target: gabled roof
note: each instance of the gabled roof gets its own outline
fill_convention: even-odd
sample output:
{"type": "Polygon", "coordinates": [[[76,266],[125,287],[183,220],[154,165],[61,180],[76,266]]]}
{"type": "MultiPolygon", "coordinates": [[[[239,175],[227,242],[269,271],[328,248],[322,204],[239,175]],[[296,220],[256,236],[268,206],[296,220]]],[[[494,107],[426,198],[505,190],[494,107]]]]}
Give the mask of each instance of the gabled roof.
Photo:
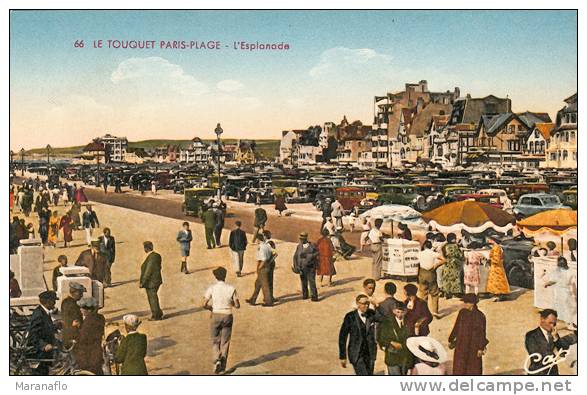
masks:
{"type": "Polygon", "coordinates": [[[420,137],[424,135],[426,131],[430,126],[434,117],[441,116],[444,121],[443,126],[448,122],[450,112],[452,111],[452,107],[450,104],[430,103],[418,113],[415,116],[412,120],[409,134],[418,137],[420,137]],[[439,115],[442,111],[443,115],[439,115]]]}
{"type": "Polygon", "coordinates": [[[98,142],[94,141],[88,144],[83,148],[83,152],[106,151],[105,150],[104,145],[98,142]]]}
{"type": "Polygon", "coordinates": [[[529,128],[533,128],[535,124],[540,123],[551,123],[552,121],[548,113],[540,113],[527,111],[525,112],[516,114],[523,123],[529,128]]]}
{"type": "Polygon", "coordinates": [[[551,122],[547,122],[549,123],[536,123],[534,126],[535,129],[538,130],[545,140],[549,140],[551,133],[555,126],[555,124],[551,122]]]}
{"type": "Polygon", "coordinates": [[[533,129],[533,125],[529,126],[521,117],[516,114],[508,112],[497,114],[483,114],[480,119],[479,124],[477,128],[477,132],[479,132],[483,126],[485,129],[485,133],[489,136],[493,136],[497,134],[500,130],[512,120],[515,119],[524,125],[529,130],[533,129]]]}

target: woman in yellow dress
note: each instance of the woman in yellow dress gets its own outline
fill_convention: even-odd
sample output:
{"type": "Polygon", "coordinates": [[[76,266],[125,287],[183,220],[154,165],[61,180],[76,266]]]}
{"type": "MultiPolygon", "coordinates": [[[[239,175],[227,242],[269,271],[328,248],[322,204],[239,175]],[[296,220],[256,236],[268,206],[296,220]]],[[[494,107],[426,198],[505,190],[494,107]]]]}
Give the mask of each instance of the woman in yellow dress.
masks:
{"type": "Polygon", "coordinates": [[[56,247],[58,236],[60,221],[60,219],[57,211],[54,211],[49,219],[49,221],[48,244],[54,246],[52,247],[56,247]]]}
{"type": "Polygon", "coordinates": [[[489,242],[492,247],[490,254],[490,266],[487,281],[486,291],[497,297],[493,300],[496,302],[505,300],[505,297],[510,293],[510,289],[504,266],[504,255],[502,247],[493,239],[489,238],[489,242]]]}

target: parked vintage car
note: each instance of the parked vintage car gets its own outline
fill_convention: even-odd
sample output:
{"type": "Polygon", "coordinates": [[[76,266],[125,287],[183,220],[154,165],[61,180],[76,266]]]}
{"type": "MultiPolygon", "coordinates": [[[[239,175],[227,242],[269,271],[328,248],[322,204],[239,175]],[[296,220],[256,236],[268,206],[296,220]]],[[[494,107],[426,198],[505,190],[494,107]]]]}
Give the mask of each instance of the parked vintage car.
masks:
{"type": "Polygon", "coordinates": [[[417,193],[415,186],[408,184],[392,184],[390,185],[383,185],[379,188],[380,190],[379,196],[377,200],[381,204],[395,204],[409,206],[417,210],[422,211],[426,210],[426,201],[424,197],[417,193]]]}
{"type": "Polygon", "coordinates": [[[514,214],[518,217],[526,217],[543,211],[555,209],[570,209],[570,207],[563,205],[557,195],[542,193],[535,193],[531,194],[522,195],[517,203],[514,205],[513,210],[514,214]]]}
{"type": "Polygon", "coordinates": [[[532,289],[534,288],[534,269],[533,264],[528,260],[534,245],[533,240],[519,240],[509,239],[501,241],[501,246],[504,252],[504,268],[510,285],[518,286],[523,288],[532,289]]]}
{"type": "Polygon", "coordinates": [[[182,206],[182,211],[187,215],[200,217],[202,215],[204,206],[205,206],[207,201],[216,196],[217,190],[210,188],[188,188],[184,190],[184,202],[182,206]]]}
{"type": "Polygon", "coordinates": [[[480,202],[489,204],[495,207],[502,208],[502,205],[500,201],[499,196],[495,195],[492,195],[476,193],[477,194],[457,194],[452,196],[452,201],[462,201],[467,200],[480,202]]]}
{"type": "Polygon", "coordinates": [[[443,189],[445,199],[447,203],[455,201],[454,196],[457,195],[474,194],[476,189],[471,186],[464,184],[453,184],[451,185],[446,185],[443,189]]]}
{"type": "Polygon", "coordinates": [[[356,207],[360,206],[362,201],[366,198],[366,192],[362,188],[352,187],[341,187],[336,189],[336,198],[341,204],[345,212],[349,212],[356,207]]]}
{"type": "Polygon", "coordinates": [[[521,196],[525,194],[544,193],[548,193],[549,189],[548,185],[544,184],[513,184],[506,190],[509,196],[513,203],[517,202],[521,196]]]}
{"type": "Polygon", "coordinates": [[[568,190],[567,190],[562,193],[562,203],[567,206],[571,207],[574,210],[576,210],[578,206],[578,198],[577,189],[578,188],[574,187],[568,190]]]}

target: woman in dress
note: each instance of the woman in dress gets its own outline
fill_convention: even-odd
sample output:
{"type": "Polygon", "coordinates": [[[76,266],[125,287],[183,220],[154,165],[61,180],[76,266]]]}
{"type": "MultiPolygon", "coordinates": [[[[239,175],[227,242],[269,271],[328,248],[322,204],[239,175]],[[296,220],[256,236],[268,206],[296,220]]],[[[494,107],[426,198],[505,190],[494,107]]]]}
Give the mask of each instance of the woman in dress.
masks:
{"type": "Polygon", "coordinates": [[[496,302],[505,300],[506,296],[510,293],[510,289],[504,266],[504,255],[503,250],[496,240],[490,237],[488,240],[492,248],[490,252],[490,266],[487,281],[486,291],[496,297],[494,300],[496,302]]]}
{"type": "Polygon", "coordinates": [[[332,276],[336,274],[336,270],[334,264],[335,259],[334,258],[334,245],[330,239],[328,229],[322,229],[322,236],[316,243],[316,247],[319,253],[319,264],[317,269],[317,273],[320,277],[320,286],[323,286],[323,280],[324,276],[328,276],[328,286],[332,286],[332,276]]]}
{"type": "Polygon", "coordinates": [[[442,273],[442,289],[447,299],[451,299],[453,295],[462,293],[461,276],[461,271],[463,267],[465,259],[464,255],[457,243],[456,236],[454,233],[449,233],[446,239],[446,243],[442,248],[442,252],[446,263],[441,267],[442,273]]]}
{"type": "Polygon", "coordinates": [[[577,322],[577,277],[569,268],[567,260],[563,257],[558,257],[557,268],[550,273],[545,279],[545,288],[552,286],[554,293],[554,305],[557,311],[559,319],[569,324],[577,322]]]}
{"type": "Polygon", "coordinates": [[[48,240],[47,238],[48,245],[55,247],[57,242],[58,236],[59,227],[60,223],[60,219],[57,211],[53,211],[51,216],[50,216],[48,224],[49,225],[48,240]]]}
{"type": "Polygon", "coordinates": [[[285,203],[285,199],[284,195],[279,195],[275,197],[275,210],[278,211],[279,216],[282,216],[282,212],[287,210],[287,207],[285,203]]]}
{"type": "Polygon", "coordinates": [[[72,241],[73,239],[72,235],[73,229],[73,221],[70,216],[70,212],[69,211],[64,215],[62,216],[60,221],[59,228],[64,230],[63,231],[64,243],[64,248],[68,247],[67,246],[67,243],[72,241]]]}
{"type": "Polygon", "coordinates": [[[78,303],[83,317],[76,344],[73,350],[73,354],[76,362],[79,368],[93,373],[96,375],[103,375],[102,367],[103,363],[102,339],[104,335],[105,324],[105,320],[104,316],[98,313],[98,305],[96,299],[92,297],[82,298],[78,303]]]}
{"type": "Polygon", "coordinates": [[[182,258],[180,271],[185,274],[189,274],[187,263],[188,258],[190,254],[191,243],[193,239],[192,232],[189,227],[189,223],[185,221],[182,225],[182,229],[178,233],[176,239],[180,247],[180,251],[182,258]]]}
{"type": "Polygon", "coordinates": [[[38,232],[41,239],[43,245],[47,245],[48,241],[49,223],[49,217],[50,215],[48,211],[44,209],[42,209],[39,215],[39,225],[38,232]]]}
{"type": "Polygon", "coordinates": [[[465,287],[465,293],[472,293],[476,295],[479,293],[480,275],[480,266],[483,259],[483,255],[479,251],[471,250],[467,255],[467,259],[464,268],[464,273],[463,280],[465,287]]]}

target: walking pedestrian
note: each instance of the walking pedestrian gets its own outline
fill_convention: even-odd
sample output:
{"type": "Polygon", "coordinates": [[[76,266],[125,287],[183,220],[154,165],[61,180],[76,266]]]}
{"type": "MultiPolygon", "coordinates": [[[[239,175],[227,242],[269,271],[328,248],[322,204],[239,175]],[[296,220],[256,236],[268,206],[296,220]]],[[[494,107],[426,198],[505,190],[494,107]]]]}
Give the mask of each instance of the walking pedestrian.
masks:
{"type": "Polygon", "coordinates": [[[490,237],[488,240],[492,248],[490,252],[490,266],[487,281],[486,292],[491,294],[495,297],[494,301],[496,302],[505,300],[510,291],[509,283],[507,277],[504,266],[504,255],[502,247],[498,244],[496,240],[490,237]]]}
{"type": "Polygon", "coordinates": [[[108,185],[109,187],[109,178],[107,174],[104,174],[102,182],[103,184],[104,193],[107,193],[108,185]]]}
{"type": "Polygon", "coordinates": [[[376,310],[377,321],[382,321],[386,318],[393,316],[393,311],[395,307],[400,301],[395,298],[394,296],[397,290],[396,285],[390,281],[385,283],[384,287],[385,299],[377,304],[376,310]]]}
{"type": "Polygon", "coordinates": [[[103,375],[102,367],[103,363],[102,339],[104,335],[105,325],[105,319],[103,315],[98,313],[98,304],[96,299],[92,297],[86,297],[77,302],[80,308],[83,317],[73,353],[76,363],[80,369],[89,371],[96,375],[103,375]]]}
{"type": "Polygon", "coordinates": [[[205,231],[205,236],[207,247],[207,249],[211,249],[216,247],[214,235],[214,231],[216,224],[216,217],[215,213],[212,208],[213,207],[209,207],[202,213],[202,219],[204,223],[205,231]]]}
{"type": "Polygon", "coordinates": [[[59,227],[61,218],[60,220],[57,210],[53,211],[49,221],[48,244],[51,246],[56,247],[56,245],[58,238],[59,227]]]}
{"type": "Polygon", "coordinates": [[[110,278],[110,267],[106,257],[99,251],[100,245],[99,240],[91,241],[90,248],[81,252],[74,266],[83,266],[88,268],[90,272],[90,277],[94,280],[100,281],[105,286],[107,286],[106,279],[110,278]]]}
{"type": "Polygon", "coordinates": [[[463,270],[463,282],[465,286],[465,293],[472,293],[477,294],[479,293],[480,277],[480,268],[482,261],[484,258],[480,251],[472,250],[468,252],[463,270]]]}
{"type": "Polygon", "coordinates": [[[193,240],[192,236],[192,232],[189,227],[189,222],[183,222],[182,228],[178,233],[176,239],[180,247],[180,251],[182,259],[181,264],[180,271],[185,274],[189,274],[189,271],[187,263],[190,253],[191,241],[193,240]]]}
{"type": "Polygon", "coordinates": [[[267,307],[273,306],[274,302],[272,293],[271,292],[269,276],[271,262],[273,259],[273,251],[268,242],[268,235],[265,233],[258,235],[259,244],[257,252],[257,277],[255,283],[255,287],[252,295],[246,302],[254,306],[256,302],[258,295],[261,290],[263,291],[263,302],[262,306],[267,307]]]}
{"type": "Polygon", "coordinates": [[[328,276],[328,287],[332,286],[332,277],[336,274],[336,270],[334,264],[335,260],[334,255],[334,247],[331,240],[330,241],[328,230],[324,229],[322,231],[322,236],[316,243],[316,247],[318,251],[319,255],[319,263],[317,273],[320,277],[320,286],[323,286],[323,280],[324,276],[328,276]]]}
{"type": "Polygon", "coordinates": [[[483,373],[482,364],[482,358],[486,351],[486,347],[489,342],[486,336],[486,316],[477,308],[478,298],[476,294],[465,294],[463,298],[464,306],[459,312],[453,328],[449,336],[449,348],[454,349],[453,366],[452,375],[480,375],[483,373]]]}
{"type": "Polygon", "coordinates": [[[61,217],[59,225],[59,229],[63,229],[64,244],[64,248],[68,247],[67,246],[67,243],[73,241],[73,235],[72,237],[73,227],[73,220],[71,219],[69,211],[68,211],[61,217]]]}
{"type": "Polygon", "coordinates": [[[281,216],[282,216],[282,212],[287,210],[287,208],[284,195],[282,194],[280,195],[275,196],[275,210],[278,211],[278,215],[281,216]]]}
{"type": "Polygon", "coordinates": [[[239,219],[235,223],[235,228],[230,232],[229,239],[229,245],[233,269],[237,277],[241,277],[244,263],[244,255],[247,245],[247,237],[245,232],[241,229],[242,223],[239,219]]]}
{"type": "Polygon", "coordinates": [[[347,358],[352,365],[356,375],[373,375],[374,367],[377,354],[377,348],[375,336],[375,322],[374,318],[375,312],[369,308],[370,302],[366,295],[360,294],[355,298],[356,308],[345,315],[344,319],[339,332],[339,357],[342,368],[346,368],[347,364],[347,358]]]}
{"type": "Polygon", "coordinates": [[[82,216],[82,224],[85,231],[87,245],[90,246],[92,240],[93,230],[95,227],[99,227],[100,225],[96,212],[93,209],[91,205],[87,205],[86,210],[82,216]]]}
{"type": "Polygon", "coordinates": [[[58,265],[53,269],[52,274],[52,287],[55,292],[57,292],[58,288],[58,278],[62,276],[63,275],[60,270],[60,268],[69,266],[68,265],[68,260],[67,256],[63,255],[59,255],[58,259],[57,257],[58,265]]]}
{"type": "Polygon", "coordinates": [[[437,269],[444,264],[445,261],[441,254],[435,251],[434,251],[431,240],[426,240],[419,254],[418,284],[421,298],[427,303],[432,314],[436,318],[440,318],[438,302],[440,290],[437,281],[437,269]]]}
{"type": "Polygon", "coordinates": [[[446,239],[447,243],[442,248],[443,256],[445,260],[445,264],[442,268],[442,288],[446,298],[451,299],[453,295],[457,295],[462,293],[461,276],[461,271],[462,271],[465,258],[463,253],[458,245],[456,241],[456,235],[453,233],[449,233],[446,239]]]}
{"type": "Polygon", "coordinates": [[[328,218],[332,218],[331,216],[332,212],[332,208],[331,206],[332,202],[330,198],[326,198],[322,203],[321,208],[322,216],[322,220],[321,229],[323,228],[326,223],[328,218]]]}
{"type": "Polygon", "coordinates": [[[220,248],[222,246],[221,241],[222,230],[223,230],[225,219],[225,211],[221,208],[219,203],[215,203],[213,207],[214,207],[215,221],[214,230],[214,234],[216,247],[220,248]]]}
{"type": "Polygon", "coordinates": [[[344,214],[344,210],[342,205],[340,201],[338,199],[334,199],[336,200],[331,204],[331,215],[334,221],[336,231],[342,231],[344,230],[343,223],[342,219],[344,214]]]}
{"type": "Polygon", "coordinates": [[[378,326],[378,330],[377,341],[379,345],[385,352],[385,362],[387,369],[389,375],[406,375],[408,371],[413,365],[413,356],[407,347],[406,342],[409,336],[409,328],[405,321],[406,311],[406,305],[402,302],[398,302],[393,311],[393,316],[386,319],[378,326]]]}
{"type": "Polygon", "coordinates": [[[157,183],[154,179],[152,182],[151,180],[151,191],[153,195],[156,195],[157,193],[157,183]]]}
{"type": "Polygon", "coordinates": [[[236,290],[233,286],[225,282],[227,271],[224,267],[219,267],[213,270],[213,274],[217,282],[207,289],[204,296],[204,308],[212,311],[211,322],[211,333],[213,353],[214,373],[219,374],[223,373],[226,369],[229,349],[234,319],[233,316],[233,308],[240,309],[240,304],[236,290]]]}
{"type": "Polygon", "coordinates": [[[371,229],[371,227],[369,222],[366,218],[362,218],[361,222],[361,226],[362,232],[360,236],[360,252],[363,252],[365,246],[368,245],[369,241],[370,241],[369,237],[369,233],[371,229]]]}
{"type": "Polygon", "coordinates": [[[116,351],[115,358],[116,363],[122,364],[121,369],[121,375],[148,375],[147,368],[144,359],[147,352],[147,338],[145,334],[137,332],[138,327],[141,323],[140,319],[134,314],[123,315],[123,320],[127,336],[123,336],[116,351]]]}
{"type": "Polygon", "coordinates": [[[377,218],[374,222],[374,226],[369,232],[368,237],[370,242],[372,255],[372,278],[377,281],[381,278],[383,258],[382,245],[384,239],[384,235],[380,229],[383,223],[383,219],[377,218]]]}
{"type": "Polygon", "coordinates": [[[413,284],[405,284],[404,289],[406,298],[405,302],[406,308],[405,322],[408,328],[409,336],[427,336],[430,332],[429,325],[432,321],[433,317],[425,301],[417,297],[418,287],[413,284]]]}
{"type": "Polygon", "coordinates": [[[316,270],[319,253],[315,246],[308,241],[308,235],[305,231],[299,234],[299,243],[293,257],[293,271],[300,276],[302,295],[302,299],[308,299],[308,285],[310,289],[311,299],[314,303],[318,301],[318,292],[316,286],[316,270]]]}
{"type": "Polygon", "coordinates": [[[143,244],[145,253],[146,254],[145,259],[141,266],[140,287],[145,289],[151,312],[151,321],[157,321],[162,320],[164,316],[159,304],[158,291],[162,283],[161,266],[161,255],[153,250],[153,243],[149,241],[145,241],[143,244]]]}
{"type": "Polygon", "coordinates": [[[116,177],[115,182],[115,193],[122,193],[121,186],[121,181],[120,177],[116,177]]]}
{"type": "Polygon", "coordinates": [[[63,325],[61,331],[63,345],[68,348],[71,347],[72,343],[78,340],[79,334],[79,330],[83,321],[83,317],[78,302],[82,299],[83,295],[87,290],[83,285],[72,281],[69,286],[69,295],[61,302],[61,318],[63,325]]]}
{"type": "Polygon", "coordinates": [[[254,212],[255,216],[254,222],[255,232],[253,239],[253,244],[255,244],[257,240],[262,240],[257,237],[264,231],[267,220],[267,214],[265,210],[261,206],[260,201],[256,203],[257,207],[254,212]]]}
{"type": "Polygon", "coordinates": [[[106,274],[105,281],[106,286],[111,286],[111,269],[116,257],[116,243],[115,239],[111,234],[110,228],[106,227],[103,230],[103,234],[98,238],[99,246],[99,250],[101,254],[105,256],[108,267],[108,270],[106,270],[106,274]]]}

